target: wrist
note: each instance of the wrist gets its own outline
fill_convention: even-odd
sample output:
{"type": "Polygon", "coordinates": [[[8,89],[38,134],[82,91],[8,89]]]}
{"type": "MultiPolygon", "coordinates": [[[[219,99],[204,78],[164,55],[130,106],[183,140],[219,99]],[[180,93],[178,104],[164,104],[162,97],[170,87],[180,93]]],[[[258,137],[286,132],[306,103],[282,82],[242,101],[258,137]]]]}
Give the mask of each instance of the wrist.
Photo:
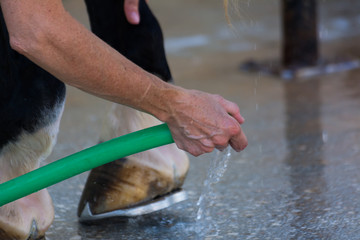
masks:
{"type": "Polygon", "coordinates": [[[147,96],[143,98],[142,105],[147,106],[144,110],[157,118],[163,122],[169,122],[173,117],[175,110],[177,104],[183,102],[186,92],[183,88],[164,82],[160,80],[162,82],[157,82],[156,84],[152,84],[148,91],[147,96]]]}

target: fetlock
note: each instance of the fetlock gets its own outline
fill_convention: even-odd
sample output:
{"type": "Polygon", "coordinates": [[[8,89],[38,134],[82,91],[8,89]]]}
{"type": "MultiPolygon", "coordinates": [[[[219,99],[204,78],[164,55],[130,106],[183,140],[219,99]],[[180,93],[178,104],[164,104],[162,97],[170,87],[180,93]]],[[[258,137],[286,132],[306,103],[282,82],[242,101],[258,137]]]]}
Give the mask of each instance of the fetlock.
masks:
{"type": "MultiPolygon", "coordinates": [[[[30,133],[23,130],[16,139],[16,141],[9,142],[0,149],[0,184],[38,168],[41,161],[49,156],[55,144],[59,126],[60,118],[63,108],[61,103],[51,118],[52,122],[45,126],[39,128],[35,131],[30,133]]],[[[18,240],[27,239],[25,240],[42,239],[45,235],[45,233],[52,223],[54,218],[54,210],[51,197],[45,188],[39,191],[12,202],[0,207],[0,239],[18,240]]]]}

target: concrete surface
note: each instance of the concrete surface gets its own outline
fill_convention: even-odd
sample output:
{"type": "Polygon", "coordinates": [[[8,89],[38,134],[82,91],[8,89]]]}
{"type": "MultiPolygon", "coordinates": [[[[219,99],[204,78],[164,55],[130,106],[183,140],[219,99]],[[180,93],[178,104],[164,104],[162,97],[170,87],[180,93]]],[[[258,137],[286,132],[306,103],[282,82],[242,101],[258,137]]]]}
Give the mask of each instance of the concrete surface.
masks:
{"type": "MultiPolygon", "coordinates": [[[[189,193],[189,200],[159,212],[137,218],[112,220],[86,226],[77,222],[76,209],[87,173],[72,178],[49,188],[54,200],[56,215],[55,220],[47,235],[48,240],[111,239],[310,239],[360,239],[360,205],[360,144],[360,70],[356,70],[288,82],[258,73],[252,74],[239,71],[239,65],[246,60],[279,60],[280,44],[279,1],[246,0],[232,1],[237,6],[230,11],[234,28],[227,27],[221,1],[212,0],[202,1],[193,0],[171,1],[148,1],[163,26],[169,63],[177,85],[220,94],[239,104],[246,122],[243,126],[249,140],[249,147],[241,153],[232,152],[226,168],[220,166],[219,170],[226,170],[218,181],[206,187],[203,182],[208,178],[209,167],[217,157],[215,153],[204,155],[198,158],[191,157],[191,168],[184,187],[189,193]],[[201,220],[196,220],[198,209],[197,202],[203,193],[205,198],[200,207],[206,210],[201,220]]],[[[68,87],[68,97],[57,145],[48,162],[55,160],[97,143],[102,120],[109,103],[68,87]]],[[[349,55],[353,57],[359,57],[360,23],[359,2],[355,0],[337,1],[320,1],[320,33],[322,56],[327,57],[349,55]]],[[[63,3],[75,17],[88,26],[84,4],[79,0],[67,0],[63,3]]]]}

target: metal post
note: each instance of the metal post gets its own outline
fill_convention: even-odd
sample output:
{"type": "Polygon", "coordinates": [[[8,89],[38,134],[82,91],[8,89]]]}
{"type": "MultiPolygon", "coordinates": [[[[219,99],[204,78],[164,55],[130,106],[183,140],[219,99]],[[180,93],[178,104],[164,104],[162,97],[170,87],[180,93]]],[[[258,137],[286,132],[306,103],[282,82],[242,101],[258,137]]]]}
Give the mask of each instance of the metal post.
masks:
{"type": "Polygon", "coordinates": [[[283,39],[282,48],[282,67],[286,69],[291,69],[316,65],[318,61],[318,45],[317,22],[317,7],[316,0],[282,0],[282,27],[283,32],[282,41],[283,39]]]}
{"type": "Polygon", "coordinates": [[[281,0],[281,22],[282,26],[281,47],[281,59],[277,61],[276,60],[258,61],[250,60],[243,63],[240,67],[243,71],[261,72],[272,75],[279,76],[280,78],[289,80],[291,79],[309,77],[360,68],[360,60],[356,58],[344,56],[337,56],[329,60],[322,56],[320,59],[319,50],[320,43],[318,37],[317,4],[316,0],[281,0]]]}

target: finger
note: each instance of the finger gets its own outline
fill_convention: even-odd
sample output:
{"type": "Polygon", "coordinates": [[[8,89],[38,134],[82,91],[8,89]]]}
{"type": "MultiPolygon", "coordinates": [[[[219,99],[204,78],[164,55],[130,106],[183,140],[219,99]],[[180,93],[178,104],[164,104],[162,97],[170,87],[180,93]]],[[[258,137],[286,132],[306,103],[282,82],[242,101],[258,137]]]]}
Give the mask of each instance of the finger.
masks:
{"type": "Polygon", "coordinates": [[[238,134],[232,137],[229,142],[231,146],[234,150],[238,152],[243,150],[247,147],[248,143],[247,137],[246,136],[242,130],[238,134]]]}
{"type": "Polygon", "coordinates": [[[205,138],[203,139],[201,139],[200,142],[201,143],[203,147],[208,148],[214,148],[215,145],[214,144],[212,140],[205,138]]]}
{"type": "Polygon", "coordinates": [[[125,0],[124,5],[125,16],[130,24],[134,24],[135,25],[140,23],[140,16],[138,8],[139,8],[139,0],[125,0]]]}
{"type": "Polygon", "coordinates": [[[245,120],[240,113],[240,109],[239,109],[238,105],[230,101],[226,100],[224,102],[225,106],[224,106],[227,112],[233,117],[241,124],[243,124],[245,120]]]}
{"type": "Polygon", "coordinates": [[[239,113],[237,114],[231,114],[231,116],[235,118],[240,124],[243,124],[245,121],[244,117],[239,113]]]}
{"type": "Polygon", "coordinates": [[[221,151],[225,150],[228,146],[228,144],[225,146],[216,146],[216,150],[217,148],[220,152],[221,151]]]}
{"type": "Polygon", "coordinates": [[[194,142],[189,144],[189,153],[190,153],[195,156],[197,156],[201,155],[205,153],[209,153],[213,151],[215,148],[214,144],[210,141],[212,140],[205,139],[203,139],[199,142],[194,142]],[[204,141],[205,140],[207,141],[204,141]]]}
{"type": "Polygon", "coordinates": [[[205,151],[203,151],[200,147],[196,147],[192,145],[193,146],[188,146],[184,148],[186,149],[183,149],[192,155],[196,157],[197,157],[205,153],[205,151]]]}
{"type": "Polygon", "coordinates": [[[224,136],[216,135],[218,136],[214,136],[212,139],[215,145],[215,148],[221,151],[227,148],[227,147],[229,143],[229,137],[225,136],[224,136]]]}
{"type": "Polygon", "coordinates": [[[201,141],[199,142],[195,141],[197,142],[188,142],[185,144],[183,146],[182,150],[186,151],[192,155],[196,157],[206,153],[208,153],[212,152],[215,148],[212,144],[208,146],[205,146],[201,141]]]}

